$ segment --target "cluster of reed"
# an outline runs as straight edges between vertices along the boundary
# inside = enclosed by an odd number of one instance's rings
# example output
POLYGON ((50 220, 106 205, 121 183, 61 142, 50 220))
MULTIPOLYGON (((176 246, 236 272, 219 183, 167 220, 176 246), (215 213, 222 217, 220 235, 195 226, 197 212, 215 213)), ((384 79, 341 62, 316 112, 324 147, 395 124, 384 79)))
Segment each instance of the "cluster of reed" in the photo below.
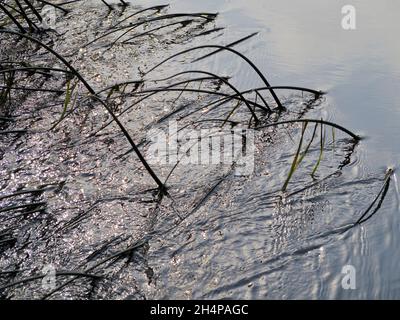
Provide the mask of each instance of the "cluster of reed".
MULTIPOLYGON (((176 91, 179 96, 186 92, 209 95, 213 100, 188 114, 192 114, 205 109, 216 109, 235 101, 235 105, 224 118, 201 120, 206 121, 220 122, 223 126, 229 123, 233 126, 239 124, 231 119, 237 108, 243 106, 248 112, 248 126, 256 130, 296 123, 303 123, 299 145, 282 190, 286 191, 294 173, 307 154, 319 128, 320 132, 320 154, 310 175, 314 176, 322 160, 326 137, 325 128, 329 127, 341 131, 350 137, 355 144, 360 140, 359 136, 338 124, 320 119, 300 119, 266 122, 262 119, 271 115, 278 115, 285 112, 286 108, 277 94, 281 89, 311 93, 318 100, 324 93, 320 91, 307 88, 291 86, 272 86, 266 77, 248 57, 232 48, 256 35, 252 34, 226 45, 208 45, 196 46, 177 53, 165 59, 150 69, 143 73, 143 79, 121 82, 97 91, 73 65, 50 45, 46 43, 46 31, 41 27, 42 17, 40 13, 43 6, 49 5, 66 15, 71 13, 65 6, 78 0, 55 4, 45 1, 16 0, 12 1, 0 1, 0 11, 3 15, 3 25, 0 29, 0 37, 6 37, 20 41, 26 41, 44 50, 59 61, 65 68, 58 68, 4 60, 0 60, 0 74, 2 81, 0 88, 0 120, 1 128, 0 135, 23 134, 29 133, 29 129, 7 129, 8 125, 14 121, 11 114, 5 112, 11 103, 13 91, 50 91, 50 89, 22 87, 16 86, 16 78, 18 74, 39 75, 47 78, 57 74, 64 74, 66 81, 66 90, 53 90, 65 95, 62 111, 59 118, 48 130, 54 130, 62 121, 68 117, 69 111, 78 105, 77 100, 84 99, 105 109, 112 119, 100 128, 101 131, 112 123, 117 125, 140 161, 157 186, 159 201, 164 196, 168 196, 167 179, 162 180, 146 160, 135 139, 120 120, 121 116, 138 104, 144 102, 154 96, 176 91), (264 86, 243 91, 232 84, 229 77, 220 75, 204 70, 195 69, 177 73, 162 79, 147 79, 150 74, 162 65, 177 57, 193 52, 198 52, 202 54, 191 62, 196 62, 223 52, 228 52, 248 65, 258 75, 264 86), (136 87, 126 95, 139 98, 117 114, 109 104, 116 94, 120 96, 125 94, 125 88, 132 84, 136 87), (186 75, 198 75, 198 77, 182 80, 164 85, 138 90, 144 83, 159 83, 186 75), (218 88, 225 87, 228 91, 202 89, 201 84, 206 81, 217 81, 218 88), (314 124, 312 137, 303 149, 304 135, 309 124, 314 124), (77 93, 78 84, 82 85, 87 94, 84 96, 77 93), (191 83, 200 83, 200 87, 196 89, 187 87, 191 83), (249 98, 250 94, 255 94, 255 99, 249 98)), ((148 36, 162 29, 178 26, 185 27, 193 23, 209 23, 217 17, 217 13, 195 13, 163 14, 131 22, 134 17, 145 12, 160 12, 167 6, 159 5, 137 11, 112 26, 108 32, 100 35, 85 45, 87 47, 105 38, 110 49, 118 43, 131 44, 136 39, 148 36), (166 24, 152 28, 144 32, 134 33, 141 26, 166 20, 166 24), (115 33, 120 35, 110 40, 115 33)), ((109 261, 121 257, 143 245, 149 238, 139 242, 102 260, 93 266, 82 271, 60 271, 56 275, 73 277, 48 294, 46 298, 80 277, 99 278, 92 271, 109 261)), ((387 192, 392 171, 386 175, 384 185, 375 200, 356 223, 362 223, 371 217, 379 208, 387 192), (372 214, 366 217, 378 200, 380 199, 372 214)), ((0 209, 0 214, 12 210, 23 210, 21 216, 43 211, 46 205, 43 201, 23 205, 17 205, 0 209)), ((43 276, 34 276, 0 286, 0 290, 41 278, 43 276)), ((0 233, 0 246, 16 241, 7 230, 0 233)), ((0 202, 6 198, 19 196, 21 192, 28 194, 42 193, 42 189, 18 192, 0 197, 0 202)), ((158 120, 158 123, 185 109, 188 105, 184 105, 158 120)), ((116 7, 102 1, 109 10, 116 10, 116 7)), ((129 4, 121 0, 120 5, 125 8, 129 4)), ((1 271, 0 275, 12 273, 14 271, 1 271)))

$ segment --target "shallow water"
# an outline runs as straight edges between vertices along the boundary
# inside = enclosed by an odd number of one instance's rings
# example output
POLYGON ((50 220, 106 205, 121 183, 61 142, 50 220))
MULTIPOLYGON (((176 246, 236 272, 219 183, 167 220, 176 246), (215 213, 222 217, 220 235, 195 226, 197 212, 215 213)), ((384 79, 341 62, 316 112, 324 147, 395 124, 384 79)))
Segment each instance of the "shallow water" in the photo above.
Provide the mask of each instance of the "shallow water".
MULTIPOLYGON (((376 4, 352 1, 357 10, 357 30, 345 31, 340 26, 342 3, 322 3, 316 0, 295 4, 291 1, 170 1, 168 12, 220 12, 214 27, 225 27, 224 31, 193 39, 190 33, 165 34, 165 38, 142 41, 138 47, 117 47, 102 56, 96 47, 81 51, 73 59, 97 89, 119 81, 140 78, 136 65, 146 68, 183 48, 212 43, 227 44, 254 32, 260 34, 234 48, 244 53, 263 71, 272 85, 304 86, 328 92, 318 103, 305 104, 306 98, 300 95, 283 95, 282 99, 291 113, 304 112, 308 117, 332 120, 367 138, 355 147, 342 136, 328 146, 317 176, 321 181, 316 185, 310 174, 320 151, 315 146, 292 179, 284 202, 277 201, 298 144, 299 128, 256 135, 255 171, 251 176, 235 177, 226 166, 179 166, 169 180, 173 202, 166 198, 156 210, 151 194, 144 191, 154 186, 135 157, 117 158, 128 146, 114 126, 103 133, 98 140, 90 139, 90 133, 97 130, 107 118, 105 113, 85 108, 73 118, 65 120, 54 134, 37 133, 18 140, 3 140, 8 149, 2 160, 3 194, 38 184, 66 182, 59 188, 44 194, 42 199, 47 201, 47 214, 27 219, 15 234, 17 244, 3 252, 0 261, 3 270, 20 269, 23 277, 35 274, 47 263, 63 270, 79 270, 141 239, 146 239, 146 245, 133 253, 128 264, 122 259, 97 271, 106 277, 94 285, 86 280, 79 280, 52 296, 64 298, 186 298, 321 299, 400 298, 400 278, 397 271, 399 236, 399 200, 394 178, 380 210, 367 222, 349 229, 374 199, 382 186, 387 166, 396 166, 400 150, 393 140, 400 129, 397 125, 396 93, 399 85, 400 70, 397 64, 400 47, 395 37, 400 28, 394 13, 400 5, 394 1, 383 1, 376 4), (342 286, 342 267, 352 264, 356 271, 356 290, 345 290, 342 286), (347 155, 351 161, 338 170, 347 155), (84 120, 86 111, 92 121, 84 120)), ((196 64, 196 68, 233 76, 232 83, 243 90, 262 85, 252 70, 226 53, 196 64)), ((122 117, 131 132, 141 138, 160 116, 171 111, 165 101, 174 101, 175 95, 163 95, 137 107, 122 117)), ((26 111, 18 109, 14 113, 22 119, 15 126, 29 125, 37 130, 43 129, 59 116, 59 110, 38 112, 34 121, 26 117, 36 107, 35 98, 26 102, 26 111)), ((81 46, 85 39, 78 37, 88 26, 70 17, 70 32, 56 48, 66 54, 73 48, 81 46)), ((37 283, 3 292, 7 298, 42 297, 44 289, 37 283)), ((162 68, 156 75, 160 77, 188 68, 183 58, 162 68)), ((96 15, 104 13, 104 8, 99 5, 89 18, 91 28, 98 26, 96 15)), ((161 2, 135 1, 135 5, 150 6, 161 2)), ((157 172, 165 176, 169 168, 157 167, 157 172)), ((184 96, 184 102, 193 102, 193 95, 184 96)))

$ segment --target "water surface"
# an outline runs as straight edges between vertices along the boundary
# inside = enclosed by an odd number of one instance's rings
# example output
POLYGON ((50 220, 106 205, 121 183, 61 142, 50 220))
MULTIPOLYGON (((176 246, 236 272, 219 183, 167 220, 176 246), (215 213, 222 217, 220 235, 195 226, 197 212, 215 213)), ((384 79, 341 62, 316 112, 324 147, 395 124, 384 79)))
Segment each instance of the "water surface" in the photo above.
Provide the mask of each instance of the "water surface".
MULTIPOLYGON (((309 175, 319 155, 318 146, 314 146, 294 176, 282 201, 280 192, 298 144, 300 126, 289 126, 281 130, 261 131, 256 136, 255 170, 251 176, 236 177, 227 166, 179 166, 169 180, 171 199, 164 198, 160 206, 155 204, 154 195, 147 191, 154 185, 133 153, 120 157, 129 147, 116 126, 111 126, 96 136, 90 135, 108 121, 106 113, 85 103, 50 134, 45 130, 59 117, 60 109, 45 107, 54 99, 41 94, 31 96, 13 110, 16 129, 26 127, 37 130, 16 140, 6 137, 2 141, 5 152, 1 161, 2 195, 51 183, 56 186, 31 199, 47 201, 46 213, 14 221, 12 215, 5 220, 17 241, 0 256, 2 270, 19 269, 16 280, 36 274, 48 263, 62 270, 85 270, 105 258, 138 242, 143 244, 126 259, 117 259, 94 269, 105 278, 95 283, 80 278, 52 296, 58 298, 191 299, 333 299, 400 298, 399 253, 399 200, 395 178, 379 211, 368 222, 351 227, 375 198, 383 184, 386 170, 390 166, 397 167, 400 150, 395 138, 400 134, 398 100, 400 70, 397 14, 400 4, 394 1, 351 1, 357 11, 357 30, 346 31, 341 28, 341 9, 345 2, 294 1, 195 1, 179 0, 170 2, 169 12, 220 12, 216 21, 189 31, 160 32, 159 36, 142 39, 133 45, 118 45, 103 53, 110 40, 79 50, 96 32, 105 33, 114 22, 121 18, 118 14, 108 15, 104 5, 72 4, 78 14, 61 20, 59 27, 64 33, 56 44, 57 51, 72 57, 75 65, 97 90, 123 80, 140 79, 139 67, 145 69, 177 51, 196 45, 230 43, 256 31, 258 35, 235 47, 254 61, 273 85, 303 86, 328 92, 320 100, 309 102, 307 95, 282 92, 282 99, 289 112, 282 115, 284 119, 303 114, 307 117, 335 121, 366 138, 355 146, 348 138, 338 135, 334 141, 328 133, 329 141, 315 179, 309 175), (356 269, 356 290, 344 290, 342 268, 350 264, 356 269), (215 27, 225 27, 221 31, 194 38, 198 31, 215 27)), ((150 127, 164 128, 168 124, 155 121, 176 107, 175 94, 162 94, 139 104, 120 118, 137 141, 141 141, 150 127)), ((246 64, 227 53, 222 53, 196 64, 196 69, 205 69, 232 78, 232 83, 243 90, 261 85, 260 80, 246 64)), ((9 298, 42 297, 44 291, 37 282, 6 290, 4 296, 9 298)), ((153 74, 154 78, 195 67, 189 64, 195 53, 168 63, 153 74)), ((135 1, 125 14, 146 6, 162 4, 157 1, 135 1)), ((185 94, 181 101, 195 106, 202 100, 196 95, 185 94)), ((157 173, 166 178, 169 169, 155 166, 157 173)), ((5 208, 25 199, 6 199, 5 208)), ((122 99, 115 103, 116 108, 130 104, 122 99)), ((12 48, 23 56, 25 46, 12 48)), ((41 62, 56 63, 44 55, 41 62)), ((226 108, 209 116, 219 117, 226 108)), ((235 115, 239 119, 247 115, 243 112, 235 115)), ((199 119, 204 115, 194 115, 192 119, 199 119)))

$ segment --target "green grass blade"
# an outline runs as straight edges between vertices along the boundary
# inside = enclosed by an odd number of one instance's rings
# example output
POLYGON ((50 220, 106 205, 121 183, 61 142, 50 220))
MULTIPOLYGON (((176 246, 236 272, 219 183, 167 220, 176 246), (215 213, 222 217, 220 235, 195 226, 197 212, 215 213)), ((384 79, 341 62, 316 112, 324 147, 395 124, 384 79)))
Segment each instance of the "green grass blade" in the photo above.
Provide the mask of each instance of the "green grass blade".
POLYGON ((287 191, 287 187, 293 175, 297 168, 298 158, 302 147, 304 136, 304 134, 308 124, 308 122, 305 122, 304 126, 303 124, 302 132, 298 148, 292 163, 288 176, 281 190, 283 192, 287 191))

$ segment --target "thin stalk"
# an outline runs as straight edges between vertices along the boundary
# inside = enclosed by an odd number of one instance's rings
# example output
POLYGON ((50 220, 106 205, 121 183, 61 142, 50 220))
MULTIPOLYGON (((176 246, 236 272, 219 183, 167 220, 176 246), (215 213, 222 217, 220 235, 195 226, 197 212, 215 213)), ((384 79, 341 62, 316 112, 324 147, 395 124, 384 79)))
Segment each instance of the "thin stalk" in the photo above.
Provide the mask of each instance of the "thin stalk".
POLYGON ((22 209, 26 208, 37 207, 41 206, 46 205, 46 202, 39 202, 37 203, 32 203, 20 205, 16 205, 3 208, 0 209, 0 213, 2 213, 14 210, 22 209))
MULTIPOLYGON (((46 277, 46 274, 41 274, 43 275, 38 275, 25 278, 8 284, 4 285, 0 287, 0 291, 21 284, 34 281, 46 277)), ((83 272, 67 271, 59 271, 54 275, 59 276, 72 276, 87 277, 95 279, 99 279, 103 277, 101 276, 87 273, 83 272)))
POLYGON ((386 174, 385 177, 384 183, 378 194, 370 205, 357 221, 354 225, 360 224, 367 221, 368 220, 379 210, 386 196, 391 181, 391 177, 393 173, 393 169, 389 169, 386 174), (366 218, 365 217, 371 210, 379 198, 380 198, 380 200, 377 206, 371 214, 366 218))
POLYGON ((1 70, 0 68, 0 74, 9 72, 14 71, 31 71, 42 70, 47 71, 62 72, 68 74, 73 74, 73 73, 67 70, 60 69, 56 68, 44 67, 22 67, 20 68, 15 68, 3 69, 1 70))
POLYGON ((20 31, 21 33, 25 34, 26 32, 26 30, 24 28, 7 9, 3 6, 1 2, 0 3, 0 8, 12 21, 17 27, 20 31))
POLYGON ((103 0, 101 0, 102 2, 103 3, 107 6, 110 11, 113 10, 114 10, 112 6, 105 1, 103 0))
POLYGON ((129 26, 129 28, 119 36, 112 42, 111 47, 120 39, 124 36, 138 27, 145 24, 156 21, 162 20, 175 18, 183 16, 187 16, 192 17, 192 16, 205 19, 208 21, 211 20, 208 16, 204 16, 203 14, 169 14, 167 15, 153 18, 135 23, 133 26, 129 26))
POLYGON ((360 141, 362 138, 349 130, 337 124, 328 121, 312 119, 297 119, 293 120, 281 121, 258 127, 257 129, 263 129, 284 124, 297 123, 302 122, 306 122, 324 124, 329 126, 334 127, 339 130, 344 132, 350 136, 356 141, 360 141))
POLYGON ((27 91, 44 92, 48 92, 60 94, 64 93, 66 91, 54 89, 30 88, 32 87, 12 87, 0 86, 0 89, 18 90, 23 91, 27 91))
POLYGON ((52 3, 49 2, 44 0, 35 0, 37 1, 48 5, 58 9, 64 12, 65 14, 69 12, 68 10, 64 8, 60 5, 59 5, 52 3))
POLYGON ((27 130, 25 129, 15 129, 17 130, 12 130, 0 131, 0 135, 16 134, 20 134, 27 133, 27 130))
POLYGON ((15 1, 21 12, 21 14, 24 19, 28 24, 31 32, 32 32, 36 29, 37 30, 39 29, 35 24, 28 16, 25 11, 25 9, 24 9, 19 1, 20 0, 15 0, 15 1))
POLYGON ((45 49, 56 57, 65 65, 69 68, 72 72, 81 82, 86 88, 95 100, 101 103, 111 116, 121 130, 142 163, 146 169, 158 186, 162 192, 166 192, 165 187, 152 169, 142 155, 131 137, 116 115, 100 98, 96 96, 96 92, 94 90, 75 68, 59 54, 51 48, 45 44, 38 40, 30 36, 13 31, 5 30, 0 29, 0 33, 8 33, 14 35, 20 36, 29 40, 39 45, 45 49))
POLYGON ((50 131, 56 128, 59 123, 63 120, 67 111, 69 105, 71 101, 71 96, 77 85, 77 83, 76 82, 72 88, 71 87, 71 80, 70 78, 67 82, 67 86, 66 95, 64 102, 63 110, 61 115, 59 119, 49 130, 50 131))
POLYGON ((35 194, 42 193, 46 190, 40 189, 36 189, 38 190, 30 190, 18 191, 11 194, 8 194, 0 196, 0 201, 5 199, 22 195, 29 194, 35 194))
POLYGON ((240 97, 240 101, 244 102, 256 121, 257 122, 259 121, 258 118, 253 110, 250 105, 247 99, 244 98, 244 97, 237 88, 230 83, 226 78, 219 76, 213 73, 204 71, 196 70, 191 70, 182 72, 176 74, 177 76, 185 74, 195 73, 199 74, 203 74, 211 76, 217 79, 228 86, 233 90, 234 90, 236 94, 240 97))
POLYGON ((148 35, 156 31, 163 29, 180 24, 181 25, 185 26, 193 22, 194 21, 192 18, 191 20, 187 20, 175 22, 165 25, 157 27, 142 33, 136 35, 123 41, 124 44, 128 44, 130 40, 131 41, 134 40, 134 39, 148 35))
POLYGON ((196 35, 194 35, 194 37, 198 37, 203 36, 216 32, 221 31, 225 29, 224 27, 218 27, 220 28, 216 28, 209 30, 205 31, 196 35))
POLYGON ((298 158, 301 150, 304 136, 306 128, 307 128, 308 122, 306 122, 303 124, 302 131, 300 141, 294 158, 292 164, 287 178, 281 190, 283 192, 285 192, 290 181, 293 175, 296 170, 298 162, 298 158))
POLYGON ((140 26, 144 24, 156 21, 168 19, 171 19, 179 17, 195 17, 204 19, 208 20, 212 19, 208 16, 216 16, 216 14, 207 13, 195 14, 189 14, 180 13, 176 14, 170 14, 148 19, 126 26, 120 27, 116 29, 110 31, 96 38, 84 45, 84 47, 86 47, 99 40, 109 35, 125 29, 129 29, 122 34, 123 35, 118 36, 116 40, 114 42, 118 41, 121 38, 126 34, 140 26))
POLYGON ((323 124, 320 125, 321 129, 320 136, 321 134, 320 141, 320 152, 318 160, 311 174, 311 175, 313 178, 322 160, 324 147, 325 144, 326 132, 324 132, 323 124))
MULTIPOLYGON (((226 47, 232 47, 245 41, 257 35, 258 35, 258 31, 236 41, 226 45, 226 47)), ((203 56, 192 61, 193 62, 197 62, 199 61, 207 58, 222 51, 223 51, 223 49, 219 49, 215 51, 203 56)))
POLYGON ((122 23, 136 15, 137 15, 144 12, 153 10, 159 12, 166 7, 170 6, 168 5, 157 5, 159 6, 155 6, 148 8, 143 9, 136 12, 125 18, 117 23, 113 26, 110 28, 112 29, 116 27, 122 23))

